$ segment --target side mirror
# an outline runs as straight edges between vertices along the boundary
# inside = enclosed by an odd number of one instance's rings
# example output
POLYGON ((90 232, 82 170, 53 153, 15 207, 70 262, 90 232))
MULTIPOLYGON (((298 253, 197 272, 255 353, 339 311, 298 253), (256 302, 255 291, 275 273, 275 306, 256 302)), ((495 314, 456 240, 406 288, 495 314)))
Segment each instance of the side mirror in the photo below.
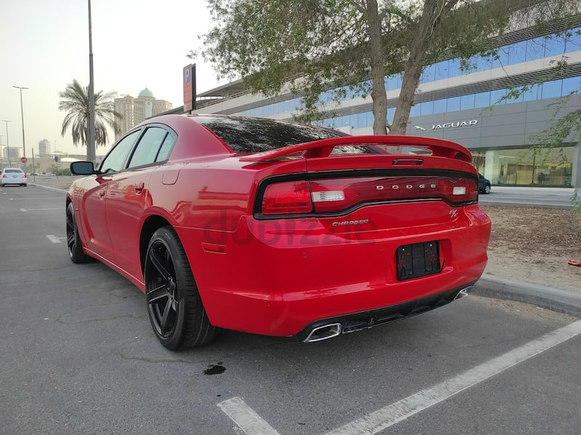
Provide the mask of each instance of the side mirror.
POLYGON ((70 164, 70 170, 72 174, 77 175, 91 175, 95 173, 93 162, 87 161, 77 161, 79 162, 74 162, 70 164))

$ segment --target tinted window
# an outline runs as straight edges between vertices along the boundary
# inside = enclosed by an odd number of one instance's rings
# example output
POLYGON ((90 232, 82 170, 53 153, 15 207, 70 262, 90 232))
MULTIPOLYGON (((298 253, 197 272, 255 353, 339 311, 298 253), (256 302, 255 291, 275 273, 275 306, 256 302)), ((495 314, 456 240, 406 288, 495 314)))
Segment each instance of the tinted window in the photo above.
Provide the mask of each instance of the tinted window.
POLYGON ((166 130, 158 127, 149 127, 141 138, 134 151, 128 166, 129 168, 151 164, 156 162, 156 158, 168 133, 166 130))
POLYGON ((141 131, 142 130, 137 130, 120 140, 114 148, 110 152, 102 163, 101 165, 100 172, 105 174, 117 172, 123 169, 129 154, 134 143, 141 131))
POLYGON ((23 171, 19 169, 5 169, 5 173, 23 173, 23 171))
POLYGON ((194 119, 204 125, 220 138, 236 153, 254 153, 296 144, 340 136, 337 133, 307 125, 303 125, 257 118, 241 118, 218 117, 201 116, 194 119))

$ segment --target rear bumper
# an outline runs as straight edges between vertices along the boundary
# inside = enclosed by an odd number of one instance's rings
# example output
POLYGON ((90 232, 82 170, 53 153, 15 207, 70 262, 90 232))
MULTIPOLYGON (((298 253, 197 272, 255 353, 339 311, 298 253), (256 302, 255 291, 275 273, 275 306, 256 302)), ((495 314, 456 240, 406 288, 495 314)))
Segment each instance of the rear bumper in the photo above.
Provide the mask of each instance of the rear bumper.
POLYGON ((12 185, 25 185, 27 184, 27 180, 25 179, 21 180, 18 180, 2 181, 0 183, 1 186, 12 185))
POLYGON ((449 303, 468 295, 472 288, 473 283, 469 283, 468 285, 424 298, 365 312, 351 314, 344 316, 315 321, 308 325, 294 337, 299 341, 310 342, 314 342, 332 338, 341 334, 346 334, 370 328, 390 322, 414 316, 446 305, 449 303))
MULTIPOLYGON (((368 328, 372 324, 421 312, 451 301, 460 291, 475 282, 483 273, 487 260, 486 251, 490 234, 490 219, 474 205, 455 221, 395 228, 380 231, 366 228, 333 234, 317 219, 298 220, 277 226, 271 221, 259 221, 243 216, 234 232, 210 233, 206 230, 178 229, 187 254, 208 316, 214 326, 264 335, 305 338, 314 328, 327 323, 341 323, 341 332, 357 329, 356 322, 364 322, 368 328), (439 240, 443 268, 440 273, 403 281, 397 280, 396 251, 399 246, 439 240)), ((354 221, 361 220, 358 216, 352 216, 354 221)))

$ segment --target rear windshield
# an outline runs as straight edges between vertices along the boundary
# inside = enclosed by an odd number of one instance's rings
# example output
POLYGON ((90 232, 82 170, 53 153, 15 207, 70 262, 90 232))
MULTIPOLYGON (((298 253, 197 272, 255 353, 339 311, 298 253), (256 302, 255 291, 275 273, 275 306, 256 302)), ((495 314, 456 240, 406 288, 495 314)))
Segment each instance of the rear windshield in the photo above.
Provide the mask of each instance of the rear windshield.
POLYGON ((23 171, 19 169, 5 169, 5 173, 12 173, 19 174, 23 173, 23 171))
POLYGON ((262 118, 228 117, 198 116, 194 120, 204 125, 220 138, 236 153, 255 153, 297 144, 341 136, 340 132, 318 128, 312 126, 278 121, 262 118))

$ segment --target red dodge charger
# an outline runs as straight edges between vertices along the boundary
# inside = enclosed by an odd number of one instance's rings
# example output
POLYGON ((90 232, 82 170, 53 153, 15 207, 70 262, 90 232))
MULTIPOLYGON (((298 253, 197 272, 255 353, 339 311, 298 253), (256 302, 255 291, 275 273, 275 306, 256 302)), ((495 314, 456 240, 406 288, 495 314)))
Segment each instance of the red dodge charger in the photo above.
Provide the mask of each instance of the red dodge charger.
POLYGON ((114 146, 97 169, 89 161, 70 164, 72 173, 87 176, 72 183, 66 198, 66 220, 69 257, 77 264, 96 258, 130 280, 145 293, 150 321, 157 337, 165 347, 174 350, 202 345, 214 339, 219 328, 315 342, 437 308, 465 295, 485 269, 491 222, 478 205, 478 173, 471 163, 471 152, 456 143, 428 138, 404 136, 350 136, 328 129, 267 119, 213 115, 169 115, 150 119, 130 131, 114 146))

